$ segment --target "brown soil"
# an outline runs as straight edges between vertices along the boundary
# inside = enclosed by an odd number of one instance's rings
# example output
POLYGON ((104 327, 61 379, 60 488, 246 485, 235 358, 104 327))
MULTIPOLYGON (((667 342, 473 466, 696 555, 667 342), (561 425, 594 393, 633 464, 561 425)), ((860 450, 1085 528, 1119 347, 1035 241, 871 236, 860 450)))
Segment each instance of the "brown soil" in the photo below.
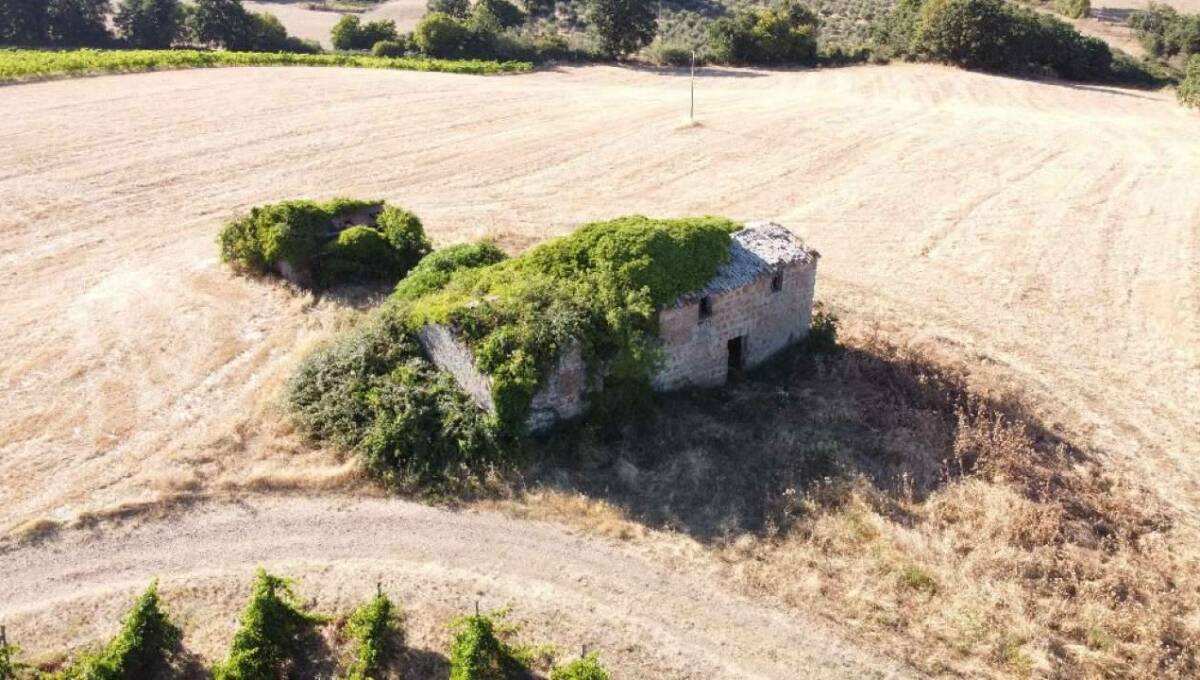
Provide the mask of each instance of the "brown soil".
MULTIPOLYGON (((120 513, 185 494, 349 488, 358 484, 353 466, 301 444, 277 415, 278 388, 307 349, 352 315, 346 303, 232 275, 215 259, 214 234, 234 211, 289 197, 378 196, 415 209, 440 244, 492 235, 519 247, 614 214, 715 214, 785 221, 823 253, 817 293, 888 337, 909 337, 1015 384, 1044 421, 1099 452, 1109 470, 1149 486, 1171 505, 1185 526, 1200 521, 1200 304, 1200 117, 1175 105, 1171 94, 1006 79, 936 67, 897 66, 775 73, 709 70, 697 80, 698 125, 685 125, 689 81, 679 73, 592 67, 499 78, 333 69, 231 69, 114 76, 0 88, 0 134, 8 154, 0 179, 0 345, 5 348, 0 416, 0 528, 37 533, 85 514, 120 513)), ((36 605, 37 581, 5 581, 30 597, 0 610, 0 619, 19 610, 28 622, 53 615, 53 597, 36 605)), ((270 545, 284 529, 247 522, 242 533, 214 538, 213 553, 242 541, 270 545)), ((287 558, 327 563, 315 542, 287 558)), ((461 556, 448 549, 430 562, 459 570, 461 556)), ((0 556, 2 568, 34 558, 20 550, 0 556)), ((109 579, 98 561, 79 582, 109 579)))

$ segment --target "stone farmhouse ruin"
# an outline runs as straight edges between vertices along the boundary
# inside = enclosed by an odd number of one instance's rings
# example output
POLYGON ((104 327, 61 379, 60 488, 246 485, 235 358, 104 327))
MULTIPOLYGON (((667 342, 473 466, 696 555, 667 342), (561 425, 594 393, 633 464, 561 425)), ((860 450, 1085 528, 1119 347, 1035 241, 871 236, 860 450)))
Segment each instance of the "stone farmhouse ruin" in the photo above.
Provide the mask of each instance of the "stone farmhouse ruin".
MULTIPOLYGON (((740 371, 758 366, 781 350, 806 337, 810 327, 818 252, 809 249, 787 228, 771 222, 752 222, 732 235, 730 258, 704 288, 686 294, 657 311, 665 360, 651 382, 655 391, 720 386, 740 371)), ((532 401, 528 425, 535 432, 583 414, 588 408, 588 393, 595 389, 578 346, 563 351, 558 363, 532 401)), ((429 325, 418 336, 431 361, 454 376, 461 387, 483 408, 494 412, 490 379, 476 369, 472 352, 444 325, 429 325)))

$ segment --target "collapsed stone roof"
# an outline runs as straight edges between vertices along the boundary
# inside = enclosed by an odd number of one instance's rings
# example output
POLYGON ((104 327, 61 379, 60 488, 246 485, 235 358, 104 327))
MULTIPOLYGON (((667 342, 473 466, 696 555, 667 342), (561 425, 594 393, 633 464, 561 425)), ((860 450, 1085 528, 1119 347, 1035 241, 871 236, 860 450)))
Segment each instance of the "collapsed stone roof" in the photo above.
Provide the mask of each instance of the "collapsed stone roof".
POLYGON ((806 247, 802 241, 787 228, 777 223, 767 221, 747 222, 743 229, 733 233, 729 259, 703 288, 684 294, 668 307, 678 307, 703 297, 718 294, 746 286, 760 277, 794 264, 813 262, 820 254, 806 247))

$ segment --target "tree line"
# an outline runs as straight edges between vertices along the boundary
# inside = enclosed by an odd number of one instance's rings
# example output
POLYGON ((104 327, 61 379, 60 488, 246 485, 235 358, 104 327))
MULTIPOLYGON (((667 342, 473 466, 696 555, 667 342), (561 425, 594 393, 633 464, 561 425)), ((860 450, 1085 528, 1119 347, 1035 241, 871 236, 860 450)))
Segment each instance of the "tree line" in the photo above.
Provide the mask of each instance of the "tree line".
POLYGON ((164 49, 180 43, 240 51, 274 51, 317 52, 320 47, 288 35, 285 27, 274 15, 247 11, 240 0, 196 0, 186 4, 176 0, 119 0, 112 18, 115 30, 110 30, 107 20, 112 7, 110 0, 0 0, 0 44, 29 47, 126 47, 142 49, 164 49))

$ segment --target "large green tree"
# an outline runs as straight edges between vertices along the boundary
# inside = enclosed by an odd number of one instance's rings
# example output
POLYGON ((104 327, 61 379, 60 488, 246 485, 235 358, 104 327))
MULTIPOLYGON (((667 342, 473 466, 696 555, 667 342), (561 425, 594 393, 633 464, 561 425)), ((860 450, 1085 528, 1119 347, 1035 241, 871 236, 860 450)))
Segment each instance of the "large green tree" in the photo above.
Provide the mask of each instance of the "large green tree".
POLYGON ((45 0, 0 0, 0 44, 15 45, 38 45, 46 42, 48 18, 45 0))
POLYGON ((105 44, 111 37, 108 31, 106 21, 110 6, 109 0, 50 0, 46 3, 47 11, 47 37, 50 43, 73 46, 96 46, 105 44))
POLYGON ((654 7, 649 0, 589 0, 588 11, 588 20, 599 41, 600 48, 605 55, 612 57, 621 57, 636 51, 649 44, 656 34, 657 25, 654 7))
POLYGON ((179 0, 122 0, 114 20, 121 36, 131 47, 153 49, 170 47, 177 37, 181 27, 183 12, 179 0))

